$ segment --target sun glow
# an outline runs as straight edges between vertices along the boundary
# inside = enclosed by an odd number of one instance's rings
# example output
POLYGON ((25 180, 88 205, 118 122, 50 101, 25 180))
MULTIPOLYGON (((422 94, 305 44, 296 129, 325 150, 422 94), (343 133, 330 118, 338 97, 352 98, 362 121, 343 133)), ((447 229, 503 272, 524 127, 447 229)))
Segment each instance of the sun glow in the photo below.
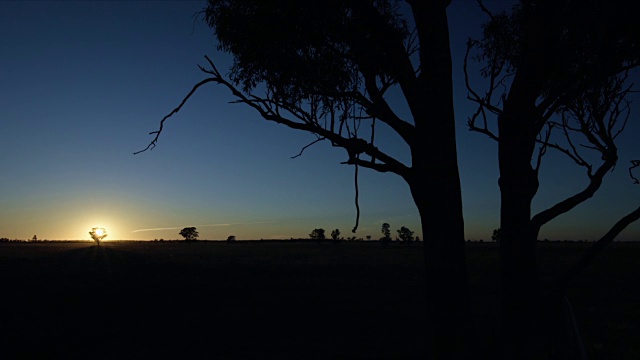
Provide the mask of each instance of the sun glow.
POLYGON ((89 234, 93 240, 97 242, 99 246, 100 241, 107 237, 108 235, 105 228, 100 227, 93 227, 89 234))

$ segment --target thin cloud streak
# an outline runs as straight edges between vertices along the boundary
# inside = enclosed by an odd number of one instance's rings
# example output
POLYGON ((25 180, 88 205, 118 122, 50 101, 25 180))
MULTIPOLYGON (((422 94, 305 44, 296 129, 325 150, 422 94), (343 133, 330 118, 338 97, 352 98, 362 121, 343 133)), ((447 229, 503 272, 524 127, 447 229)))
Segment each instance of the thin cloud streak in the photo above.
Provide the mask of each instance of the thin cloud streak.
MULTIPOLYGON (((195 225, 195 227, 223 227, 235 225, 248 225, 261 224, 274 223, 278 221, 257 221, 259 222, 236 223, 227 223, 211 224, 207 224, 195 225)), ((174 227, 169 227, 153 228, 141 229, 133 230, 132 233, 151 231, 175 230, 184 228, 184 226, 178 226, 174 227)))

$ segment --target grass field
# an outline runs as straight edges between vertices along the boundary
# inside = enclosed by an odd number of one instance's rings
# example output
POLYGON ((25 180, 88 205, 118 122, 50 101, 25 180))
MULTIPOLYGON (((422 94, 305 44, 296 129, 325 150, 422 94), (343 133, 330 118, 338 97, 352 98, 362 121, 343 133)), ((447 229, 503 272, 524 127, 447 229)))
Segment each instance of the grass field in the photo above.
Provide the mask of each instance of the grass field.
MULTIPOLYGON (((170 355, 183 358, 296 358, 301 359, 368 358, 420 358, 424 356, 425 289, 422 250, 419 244, 394 244, 386 248, 375 242, 316 243, 284 242, 113 242, 98 247, 88 243, 0 243, 0 269, 2 277, 0 338, 4 343, 0 351, 13 357, 46 358, 152 358, 170 355)), ((570 295, 591 359, 639 359, 640 289, 637 284, 640 277, 640 244, 627 243, 612 245, 572 286, 570 295)), ((499 292, 496 245, 487 243, 467 243, 474 303, 481 323, 490 324, 499 292)), ((571 260, 586 250, 586 244, 558 243, 540 243, 541 274, 543 279, 569 265, 571 260)), ((491 337, 492 329, 487 325, 480 336, 491 337)))

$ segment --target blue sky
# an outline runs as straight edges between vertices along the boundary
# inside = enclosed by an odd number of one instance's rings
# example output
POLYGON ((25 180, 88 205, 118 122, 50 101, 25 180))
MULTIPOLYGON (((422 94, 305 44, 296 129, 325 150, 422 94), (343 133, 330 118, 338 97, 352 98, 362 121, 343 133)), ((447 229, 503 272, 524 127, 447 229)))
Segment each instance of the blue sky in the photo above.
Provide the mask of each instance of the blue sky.
MULTIPOLYGON (((301 158, 290 159, 315 137, 267 122, 242 105, 228 103, 233 100, 225 89, 213 84, 201 89, 178 114, 169 120, 155 150, 133 156, 147 145, 161 118, 173 109, 203 76, 196 65, 205 64, 203 56, 207 54, 224 70, 230 65, 230 56, 216 51, 214 33, 201 21, 194 21, 194 13, 204 7, 205 1, 29 2, 0 2, 0 158, 0 237, 55 239, 89 239, 88 231, 94 226, 106 226, 111 239, 177 239, 180 228, 196 225, 202 239, 226 239, 230 234, 242 239, 306 237, 314 228, 338 229, 349 237, 355 220, 353 168, 339 164, 347 158, 342 150, 322 143, 308 149, 301 158)), ((480 134, 468 132, 465 122, 475 109, 467 99, 461 71, 466 39, 477 34, 483 18, 474 1, 454 1, 449 11, 451 31, 459 155, 467 239, 488 239, 498 224, 499 200, 496 144, 480 134)), ((545 227, 540 238, 595 239, 604 233, 618 218, 638 206, 640 187, 632 185, 627 172, 627 161, 640 154, 637 136, 640 131, 636 113, 620 142, 621 161, 595 198, 545 227)), ((393 231, 405 225, 419 233, 419 218, 406 184, 397 176, 362 169, 360 179, 361 222, 356 236, 379 238, 381 223, 389 222, 393 231)), ((540 190, 533 207, 538 211, 569 195, 587 183, 583 171, 564 158, 551 154, 543 164, 540 190)), ((380 133, 381 147, 408 163, 409 152, 398 138, 380 133)), ((640 225, 634 224, 620 236, 624 240, 640 239, 640 225)), ((407 114, 399 97, 390 96, 399 114, 407 114)), ((509 1, 489 1, 490 8, 505 8, 509 1)))

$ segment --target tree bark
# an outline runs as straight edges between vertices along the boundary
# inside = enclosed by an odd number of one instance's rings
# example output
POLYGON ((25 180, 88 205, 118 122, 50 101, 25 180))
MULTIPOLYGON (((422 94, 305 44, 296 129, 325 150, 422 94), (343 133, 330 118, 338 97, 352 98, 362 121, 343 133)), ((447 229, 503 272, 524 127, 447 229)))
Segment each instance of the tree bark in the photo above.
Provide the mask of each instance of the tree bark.
POLYGON ((445 166, 438 169, 434 165, 429 171, 415 171, 413 180, 409 181, 411 190, 421 218, 422 224, 424 255, 426 271, 427 309, 429 316, 429 336, 427 340, 431 359, 462 359, 469 358, 473 336, 473 319, 470 307, 469 285, 467 276, 461 200, 457 167, 452 168, 445 166))
POLYGON ((428 297, 427 308, 431 325, 427 323, 430 333, 427 340, 431 359, 458 359, 477 358, 472 352, 472 342, 475 338, 467 272, 461 188, 457 160, 451 60, 446 12, 446 1, 412 2, 421 43, 420 48, 421 72, 416 81, 405 85, 403 89, 415 123, 415 135, 411 143, 412 167, 405 179, 409 186, 421 218, 428 297))
POLYGON ((501 202, 500 220, 501 224, 500 256, 502 299, 502 329, 500 341, 503 359, 525 359, 532 355, 533 344, 532 337, 535 333, 536 321, 539 311, 539 289, 536 259, 536 243, 539 230, 531 225, 531 203, 538 189, 538 172, 532 168, 531 162, 535 146, 535 134, 531 130, 538 118, 535 106, 535 87, 527 86, 526 75, 515 79, 503 112, 498 118, 499 134, 499 158, 501 202))

